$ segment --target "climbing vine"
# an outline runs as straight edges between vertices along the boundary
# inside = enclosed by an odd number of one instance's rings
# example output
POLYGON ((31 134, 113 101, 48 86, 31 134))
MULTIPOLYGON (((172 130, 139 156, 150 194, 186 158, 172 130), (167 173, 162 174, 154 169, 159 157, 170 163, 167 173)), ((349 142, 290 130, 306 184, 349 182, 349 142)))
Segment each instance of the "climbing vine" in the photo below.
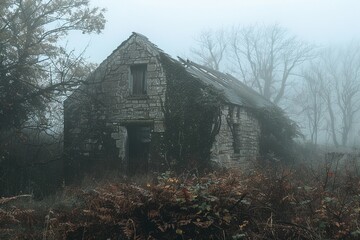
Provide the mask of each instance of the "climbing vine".
POLYGON ((209 164, 211 148, 215 140, 215 136, 218 134, 221 122, 221 112, 220 107, 223 100, 223 95, 212 87, 204 84, 187 72, 184 66, 162 53, 160 59, 164 68, 167 80, 167 89, 163 109, 166 129, 164 137, 167 156, 175 160, 179 168, 177 169, 197 167, 201 169, 207 167, 209 164))

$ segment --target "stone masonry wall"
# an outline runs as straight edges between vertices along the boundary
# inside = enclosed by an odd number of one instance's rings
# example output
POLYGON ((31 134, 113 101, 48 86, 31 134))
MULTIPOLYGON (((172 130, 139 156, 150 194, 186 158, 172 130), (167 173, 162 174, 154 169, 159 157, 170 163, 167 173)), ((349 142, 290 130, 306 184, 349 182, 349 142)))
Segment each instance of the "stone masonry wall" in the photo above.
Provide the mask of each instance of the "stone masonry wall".
MULTIPOLYGON (((110 162, 120 168, 126 168, 126 157, 125 150, 127 138, 126 128, 124 126, 128 124, 139 124, 149 126, 152 130, 152 134, 161 134, 164 130, 162 104, 165 98, 166 81, 164 72, 160 64, 158 57, 158 50, 156 46, 149 43, 145 37, 140 35, 135 34, 116 49, 95 71, 89 78, 86 83, 67 99, 64 104, 65 112, 64 128, 65 134, 64 147, 72 150, 77 153, 78 158, 84 158, 80 164, 90 164, 93 158, 101 159, 104 156, 111 158, 110 162), (143 96, 131 96, 130 67, 137 64, 147 64, 147 94, 143 96), (107 143, 116 147, 115 152, 109 149, 104 149, 105 147, 101 141, 106 139, 107 143)), ((67 165, 78 165, 79 159, 74 159, 73 161, 69 160, 67 165)), ((74 169, 82 167, 78 166, 74 169)))
POLYGON ((215 142, 213 145, 211 159, 216 162, 221 166, 229 168, 238 167, 245 167, 248 162, 256 158, 259 154, 259 146, 260 128, 258 120, 255 117, 247 108, 238 106, 228 105, 224 105, 222 108, 221 125, 219 133, 216 137, 215 142), (238 144, 238 152, 235 151, 235 145, 238 144))
POLYGON ((254 160, 254 158, 258 157, 259 153, 260 126, 259 122, 252 113, 247 108, 237 107, 237 111, 239 111, 237 119, 239 126, 236 133, 239 137, 240 141, 240 150, 239 154, 235 157, 237 160, 244 161, 254 160))
POLYGON ((143 37, 135 36, 129 40, 126 44, 115 51, 102 65, 105 77, 102 79, 101 88, 104 95, 104 103, 107 107, 107 112, 108 122, 115 123, 122 123, 135 120, 149 120, 153 121, 156 127, 155 132, 163 132, 163 114, 161 108, 161 101, 165 100, 166 79, 160 63, 158 59, 158 51, 152 46, 148 46, 147 42, 143 41, 143 37), (147 93, 145 97, 131 96, 130 85, 130 66, 137 64, 147 64, 147 93))
POLYGON ((220 129, 218 134, 215 138, 215 141, 211 150, 211 160, 214 161, 221 166, 226 167, 231 165, 232 161, 232 155, 234 154, 233 145, 233 136, 230 127, 227 122, 227 119, 229 115, 229 106, 225 105, 221 107, 221 124, 220 129))

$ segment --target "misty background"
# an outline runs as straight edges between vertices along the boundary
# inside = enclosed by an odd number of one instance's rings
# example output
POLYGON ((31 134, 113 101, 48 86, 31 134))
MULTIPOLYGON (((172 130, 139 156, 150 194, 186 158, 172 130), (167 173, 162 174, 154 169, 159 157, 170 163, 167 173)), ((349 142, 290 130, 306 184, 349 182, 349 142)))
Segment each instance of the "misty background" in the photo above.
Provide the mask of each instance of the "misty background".
MULTIPOLYGON (((286 82, 286 91, 278 105, 285 109, 289 116, 298 122, 306 141, 328 145, 345 145, 349 147, 357 147, 359 143, 360 131, 356 112, 352 118, 350 126, 344 127, 343 121, 349 121, 337 114, 341 109, 338 100, 342 96, 333 96, 328 102, 333 108, 338 119, 330 120, 325 101, 319 94, 325 83, 319 85, 312 97, 308 96, 311 91, 315 91, 312 82, 319 82, 319 79, 310 79, 309 72, 314 72, 314 65, 318 66, 322 64, 324 69, 329 68, 329 64, 319 63, 326 53, 331 58, 340 60, 338 55, 347 55, 343 52, 354 52, 360 37, 360 33, 356 27, 360 20, 357 10, 360 6, 359 1, 304 1, 296 0, 292 1, 276 0, 234 1, 230 0, 222 1, 168 1, 160 0, 146 1, 138 0, 134 1, 94 0, 90 4, 106 9, 105 16, 107 22, 104 30, 100 35, 86 36, 80 33, 70 34, 66 41, 69 48, 74 48, 77 53, 83 53, 88 61, 98 64, 102 61, 123 41, 134 32, 142 33, 167 53, 174 57, 179 56, 202 64, 207 65, 204 55, 209 53, 204 45, 204 38, 206 34, 216 50, 216 44, 226 45, 218 70, 232 74, 244 82, 244 77, 238 71, 238 67, 234 62, 230 41, 235 32, 245 28, 256 28, 261 31, 268 27, 277 26, 289 38, 294 37, 298 41, 311 45, 313 52, 304 62, 295 66, 286 82), (342 138, 346 130, 347 140, 334 139, 334 135, 339 134, 338 138, 342 138), (220 43, 218 37, 221 33, 223 38, 220 43), (315 106, 313 100, 319 95, 315 106)), ((359 104, 357 92, 352 98, 353 104, 359 104)), ((358 86, 356 82, 360 80, 354 80, 352 84, 353 90, 358 86)), ((333 80, 332 84, 326 83, 327 87, 335 84, 338 80, 333 80)), ((335 93, 335 89, 329 89, 331 94, 335 93)), ((338 68, 337 72, 345 71, 338 68)), ((347 111, 357 111, 355 108, 347 111)), ((334 62, 330 64, 342 65, 334 62)))
POLYGON ((80 50, 89 43, 86 54, 91 61, 99 63, 103 60, 123 41, 134 32, 142 33, 166 52, 172 56, 189 55, 190 49, 196 45, 196 37, 201 32, 207 29, 215 29, 240 25, 247 25, 256 23, 269 25, 278 24, 287 29, 304 40, 317 44, 329 45, 330 44, 341 45, 360 38, 360 33, 356 27, 360 22, 358 11, 360 4, 357 0, 340 1, 336 0, 318 0, 314 1, 308 0, 226 0, 222 1, 210 0, 199 0, 195 1, 187 0, 175 0, 171 1, 161 0, 91 0, 91 4, 106 9, 105 17, 107 21, 104 31, 100 35, 84 36, 80 33, 69 36, 68 43, 80 50))

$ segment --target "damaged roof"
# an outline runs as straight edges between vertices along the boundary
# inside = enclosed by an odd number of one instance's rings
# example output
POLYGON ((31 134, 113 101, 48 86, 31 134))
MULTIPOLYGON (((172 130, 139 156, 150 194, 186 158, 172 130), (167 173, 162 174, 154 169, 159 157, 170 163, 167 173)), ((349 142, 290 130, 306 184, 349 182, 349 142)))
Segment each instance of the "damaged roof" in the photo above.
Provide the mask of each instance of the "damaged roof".
POLYGON ((125 45, 127 41, 133 37, 137 38, 139 40, 146 46, 148 50, 151 49, 153 53, 157 54, 162 53, 166 56, 173 61, 177 62, 184 66, 187 72, 205 84, 210 85, 223 92, 225 97, 228 102, 232 104, 255 108, 274 107, 275 105, 270 101, 265 98, 257 92, 243 83, 239 80, 233 76, 227 73, 223 73, 198 64, 188 60, 186 61, 179 57, 179 60, 175 60, 156 45, 151 42, 147 37, 137 32, 133 32, 131 36, 118 47, 114 52, 119 48, 125 45))
POLYGON ((239 80, 232 76, 233 75, 223 73, 209 68, 195 63, 188 60, 186 61, 180 58, 178 59, 181 63, 190 74, 204 83, 204 84, 212 86, 224 93, 226 100, 230 103, 238 105, 256 108, 270 107, 274 107, 275 105, 251 88, 247 86, 239 80))

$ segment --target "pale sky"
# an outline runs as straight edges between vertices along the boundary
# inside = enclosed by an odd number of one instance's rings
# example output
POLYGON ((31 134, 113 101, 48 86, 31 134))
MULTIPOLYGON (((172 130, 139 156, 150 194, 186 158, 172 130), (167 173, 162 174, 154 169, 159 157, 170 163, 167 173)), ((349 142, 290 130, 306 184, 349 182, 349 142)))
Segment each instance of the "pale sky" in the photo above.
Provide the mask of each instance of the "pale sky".
POLYGON ((360 40, 360 0, 90 0, 92 5, 107 9, 105 16, 107 20, 106 28, 101 35, 84 36, 80 34, 72 35, 69 39, 69 45, 81 50, 89 43, 86 54, 91 61, 98 63, 102 61, 119 45, 130 36, 132 32, 137 32, 146 36, 160 48, 174 57, 179 56, 188 56, 190 48, 195 46, 195 37, 203 30, 211 28, 226 27, 259 23, 264 24, 278 24, 286 28, 301 39, 318 44, 340 44, 355 40, 360 40))

